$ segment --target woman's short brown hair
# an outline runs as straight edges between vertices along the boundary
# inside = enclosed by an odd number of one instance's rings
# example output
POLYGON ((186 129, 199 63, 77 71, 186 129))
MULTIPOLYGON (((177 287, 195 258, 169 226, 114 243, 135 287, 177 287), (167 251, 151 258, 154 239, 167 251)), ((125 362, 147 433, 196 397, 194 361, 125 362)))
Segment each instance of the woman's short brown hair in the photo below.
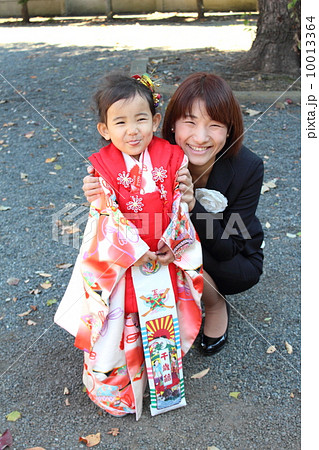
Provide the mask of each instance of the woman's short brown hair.
POLYGON ((199 99, 203 101, 206 107, 207 112, 211 119, 227 125, 228 135, 225 145, 221 151, 221 155, 226 158, 233 156, 238 152, 242 144, 243 136, 243 120, 240 106, 227 82, 220 77, 216 75, 204 72, 199 72, 190 75, 185 79, 177 89, 170 100, 165 113, 162 129, 162 136, 172 144, 176 144, 175 140, 174 129, 177 120, 191 113, 192 107, 195 101, 199 99))

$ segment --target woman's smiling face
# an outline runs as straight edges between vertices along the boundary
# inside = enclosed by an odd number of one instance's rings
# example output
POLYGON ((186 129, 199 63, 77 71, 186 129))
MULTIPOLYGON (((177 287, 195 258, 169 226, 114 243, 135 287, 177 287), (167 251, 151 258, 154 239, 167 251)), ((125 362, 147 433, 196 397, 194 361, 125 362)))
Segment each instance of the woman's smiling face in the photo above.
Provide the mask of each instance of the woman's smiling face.
POLYGON ((221 123, 211 119, 207 112, 205 104, 203 100, 199 100, 195 101, 189 114, 177 120, 175 124, 175 141, 183 150, 189 160, 190 165, 199 166, 206 170, 214 163, 216 155, 224 146, 227 138, 228 133, 227 126, 221 123))

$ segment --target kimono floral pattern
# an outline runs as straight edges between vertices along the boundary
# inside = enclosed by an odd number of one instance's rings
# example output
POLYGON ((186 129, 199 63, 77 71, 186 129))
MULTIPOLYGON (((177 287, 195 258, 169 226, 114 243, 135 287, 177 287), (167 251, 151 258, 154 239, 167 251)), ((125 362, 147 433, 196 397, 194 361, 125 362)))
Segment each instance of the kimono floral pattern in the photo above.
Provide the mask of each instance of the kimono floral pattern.
POLYGON ((137 213, 143 210, 144 205, 142 199, 143 198, 138 197, 138 195, 134 196, 131 196, 132 200, 127 203, 127 209, 132 210, 133 210, 134 213, 137 213))
POLYGON ((159 168, 155 167, 152 171, 152 175, 155 182, 156 182, 160 181, 162 184, 167 175, 167 170, 162 167, 159 168))
POLYGON ((124 171, 123 172, 118 174, 117 181, 121 184, 126 188, 128 188, 133 181, 133 179, 128 175, 130 174, 124 171))

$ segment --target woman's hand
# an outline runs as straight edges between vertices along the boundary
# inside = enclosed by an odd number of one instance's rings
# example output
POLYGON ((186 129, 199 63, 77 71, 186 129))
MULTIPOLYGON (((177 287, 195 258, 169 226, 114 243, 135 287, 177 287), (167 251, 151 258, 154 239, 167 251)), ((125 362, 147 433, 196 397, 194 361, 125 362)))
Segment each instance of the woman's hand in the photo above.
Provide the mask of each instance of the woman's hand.
POLYGON ((143 265, 152 261, 156 261, 157 259, 156 253, 152 252, 153 251, 148 250, 145 254, 134 263, 134 266, 139 266, 143 265))
POLYGON ((187 167, 182 167, 178 172, 177 181, 179 184, 179 188, 182 194, 182 201, 186 202, 188 204, 189 210, 190 211, 194 208, 196 200, 194 196, 194 188, 191 175, 187 167))
POLYGON ((83 184, 82 188, 84 192, 84 194, 86 198, 90 203, 99 198, 103 192, 103 190, 97 177, 91 176, 94 171, 94 170, 93 166, 89 166, 87 169, 89 175, 84 178, 83 180, 83 184))
POLYGON ((166 266, 174 261, 175 257, 171 249, 165 244, 161 247, 160 247, 158 251, 156 252, 155 253, 159 262, 164 266, 166 266))

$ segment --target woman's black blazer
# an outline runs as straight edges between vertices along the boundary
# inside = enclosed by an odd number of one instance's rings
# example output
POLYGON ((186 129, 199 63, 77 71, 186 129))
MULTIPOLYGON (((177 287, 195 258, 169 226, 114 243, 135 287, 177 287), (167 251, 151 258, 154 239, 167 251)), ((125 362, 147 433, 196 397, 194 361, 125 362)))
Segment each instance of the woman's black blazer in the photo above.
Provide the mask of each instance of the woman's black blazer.
POLYGON ((260 222, 256 216, 256 211, 260 195, 264 171, 262 159, 243 145, 237 155, 229 158, 216 158, 214 165, 207 182, 206 188, 219 191, 228 199, 228 205, 222 213, 208 213, 202 205, 197 201, 191 213, 191 218, 202 244, 216 260, 222 261, 231 259, 238 253, 248 256, 260 250, 264 235, 260 222))

